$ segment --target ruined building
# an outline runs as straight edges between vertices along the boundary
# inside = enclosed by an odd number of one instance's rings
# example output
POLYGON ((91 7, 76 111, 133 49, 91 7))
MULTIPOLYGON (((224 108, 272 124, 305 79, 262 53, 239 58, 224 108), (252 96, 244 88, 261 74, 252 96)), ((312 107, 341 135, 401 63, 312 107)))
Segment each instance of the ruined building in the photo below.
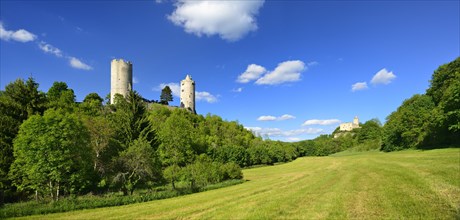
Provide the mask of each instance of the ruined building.
POLYGON ((351 131, 356 128, 360 128, 359 123, 359 121, 358 116, 355 116, 353 122, 344 123, 340 124, 340 126, 339 130, 342 131, 351 131))

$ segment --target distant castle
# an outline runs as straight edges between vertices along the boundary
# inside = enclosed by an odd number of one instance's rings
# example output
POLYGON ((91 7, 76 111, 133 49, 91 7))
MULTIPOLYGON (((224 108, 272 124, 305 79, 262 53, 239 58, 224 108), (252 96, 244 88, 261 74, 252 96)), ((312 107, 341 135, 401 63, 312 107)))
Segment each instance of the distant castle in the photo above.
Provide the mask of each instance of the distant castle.
POLYGON ((360 128, 359 123, 359 121, 358 116, 355 116, 353 120, 353 122, 344 123, 340 124, 340 126, 339 130, 342 131, 351 131, 356 128, 360 128))
MULTIPOLYGON (((113 59, 111 62, 111 84, 110 99, 110 103, 114 103, 115 94, 120 94, 125 97, 133 88, 132 83, 133 73, 133 67, 131 62, 120 59, 113 59)), ((186 75, 185 79, 181 81, 180 103, 180 107, 188 110, 196 114, 195 103, 195 83, 190 75, 186 75)))

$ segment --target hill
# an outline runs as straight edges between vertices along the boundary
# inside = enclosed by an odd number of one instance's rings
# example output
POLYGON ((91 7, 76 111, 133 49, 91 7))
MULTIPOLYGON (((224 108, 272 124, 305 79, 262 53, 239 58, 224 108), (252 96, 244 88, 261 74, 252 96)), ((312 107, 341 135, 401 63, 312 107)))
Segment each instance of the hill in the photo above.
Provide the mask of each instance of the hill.
POLYGON ((440 149, 438 150, 422 151, 410 150, 390 153, 372 152, 334 155, 326 157, 304 157, 285 164, 244 170, 244 175, 248 182, 230 187, 174 198, 124 206, 86 210, 56 214, 26 217, 31 218, 61 219, 65 218, 96 219, 119 218, 125 219, 142 218, 180 218, 247 219, 259 218, 270 219, 287 218, 291 219, 348 218, 381 219, 415 218, 420 219, 454 219, 460 217, 460 169, 459 165, 460 149, 440 149))

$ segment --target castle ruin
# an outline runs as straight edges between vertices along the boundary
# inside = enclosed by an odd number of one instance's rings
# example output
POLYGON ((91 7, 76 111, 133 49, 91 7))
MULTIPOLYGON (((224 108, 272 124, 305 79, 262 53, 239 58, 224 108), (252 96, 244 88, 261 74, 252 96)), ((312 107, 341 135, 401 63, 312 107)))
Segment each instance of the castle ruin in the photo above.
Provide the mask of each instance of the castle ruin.
MULTIPOLYGON (((113 59, 111 62, 111 80, 110 103, 114 104, 115 94, 120 94, 126 97, 129 92, 133 89, 132 85, 133 79, 133 66, 131 62, 120 59, 113 59)), ((185 79, 181 81, 180 103, 180 107, 188 110, 196 114, 195 103, 195 83, 190 75, 186 75, 185 79)))
POLYGON ((359 121, 358 116, 355 116, 353 120, 353 122, 344 123, 340 124, 340 126, 339 130, 342 131, 351 131, 356 128, 360 128, 359 123, 359 121))
POLYGON ((114 102, 115 94, 120 94, 124 96, 125 98, 128 93, 128 92, 132 90, 132 72, 133 68, 132 67, 132 63, 128 61, 124 61, 123 59, 113 59, 111 62, 111 80, 110 103, 113 104, 114 102))

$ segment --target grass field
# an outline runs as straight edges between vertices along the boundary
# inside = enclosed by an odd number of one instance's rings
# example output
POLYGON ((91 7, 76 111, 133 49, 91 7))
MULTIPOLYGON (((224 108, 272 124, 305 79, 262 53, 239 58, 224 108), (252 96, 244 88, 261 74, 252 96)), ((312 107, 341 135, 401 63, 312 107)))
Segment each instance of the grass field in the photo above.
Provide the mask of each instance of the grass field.
POLYGON ((396 219, 406 218, 413 219, 460 219, 460 149, 442 149, 426 151, 407 151, 391 153, 372 152, 334 155, 327 157, 299 158, 293 162, 275 166, 257 168, 244 170, 244 177, 249 181, 238 185, 175 198, 130 205, 37 216, 30 216, 25 218, 58 219, 140 219, 152 218, 161 219, 179 218, 212 219, 321 219, 325 218, 396 219))

